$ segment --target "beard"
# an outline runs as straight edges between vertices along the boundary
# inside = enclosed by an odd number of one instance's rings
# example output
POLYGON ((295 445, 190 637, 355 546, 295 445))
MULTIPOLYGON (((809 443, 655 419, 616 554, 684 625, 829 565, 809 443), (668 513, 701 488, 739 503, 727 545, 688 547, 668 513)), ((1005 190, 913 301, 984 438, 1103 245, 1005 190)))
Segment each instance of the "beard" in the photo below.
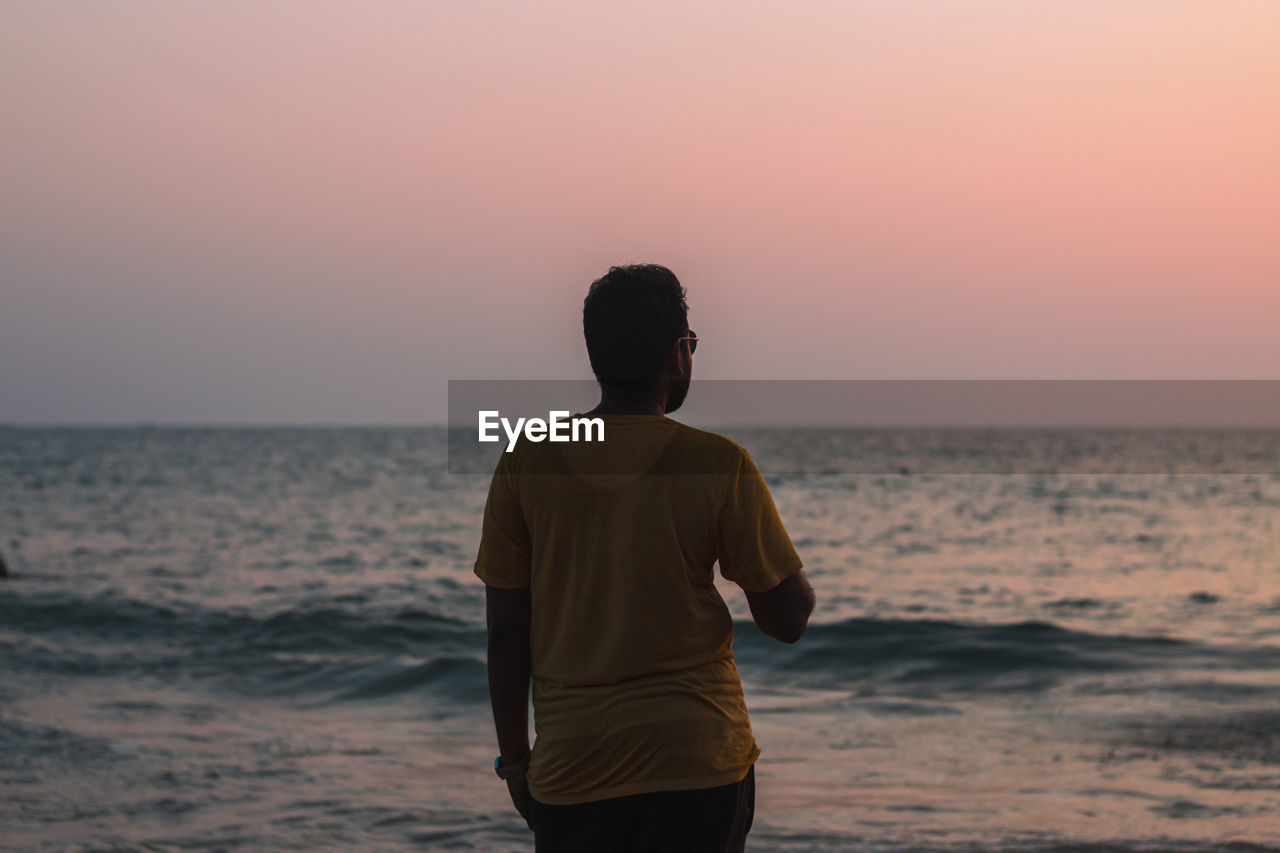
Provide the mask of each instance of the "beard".
POLYGON ((670 390, 665 408, 665 413, 669 414, 678 410, 685 400, 689 390, 691 381, 691 375, 686 374, 684 378, 678 383, 672 386, 670 390))

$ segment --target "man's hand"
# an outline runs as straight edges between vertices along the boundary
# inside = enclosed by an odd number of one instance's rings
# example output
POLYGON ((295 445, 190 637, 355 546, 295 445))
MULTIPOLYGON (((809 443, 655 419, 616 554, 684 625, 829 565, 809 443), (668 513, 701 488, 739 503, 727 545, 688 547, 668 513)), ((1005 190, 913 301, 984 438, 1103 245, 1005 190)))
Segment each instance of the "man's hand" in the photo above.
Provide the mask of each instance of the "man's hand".
POLYGON ((527 780, 526 775, 522 774, 511 779, 506 780, 510 797, 515 808, 532 830, 529 814, 529 801, 527 780))

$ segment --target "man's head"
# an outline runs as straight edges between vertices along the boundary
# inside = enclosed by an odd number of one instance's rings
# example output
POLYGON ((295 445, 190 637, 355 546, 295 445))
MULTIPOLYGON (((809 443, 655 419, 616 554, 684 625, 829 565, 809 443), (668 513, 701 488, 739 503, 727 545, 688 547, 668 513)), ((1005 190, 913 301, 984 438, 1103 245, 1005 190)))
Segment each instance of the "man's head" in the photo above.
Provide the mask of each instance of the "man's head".
POLYGON ((687 307, 684 289, 675 275, 667 268, 656 264, 613 266, 606 275, 592 283, 584 302, 583 327, 591 366, 601 385, 633 388, 669 385, 665 410, 674 411, 683 401, 688 389, 690 374, 688 359, 681 359, 682 336, 688 336, 687 307))

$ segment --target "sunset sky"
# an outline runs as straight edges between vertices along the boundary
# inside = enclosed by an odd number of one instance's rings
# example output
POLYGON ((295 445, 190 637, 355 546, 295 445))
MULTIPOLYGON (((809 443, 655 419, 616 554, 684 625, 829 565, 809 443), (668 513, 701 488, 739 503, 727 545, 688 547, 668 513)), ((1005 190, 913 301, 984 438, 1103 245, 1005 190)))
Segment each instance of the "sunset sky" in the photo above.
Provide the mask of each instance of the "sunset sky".
POLYGON ((689 288, 690 323, 701 337, 695 375, 719 378, 1280 378, 1280 2, 999 0, 883 2, 446 2, 6 2, 0 8, 0 423, 404 424, 443 421, 447 379, 589 377, 579 320, 586 286, 615 262, 667 263, 689 288))

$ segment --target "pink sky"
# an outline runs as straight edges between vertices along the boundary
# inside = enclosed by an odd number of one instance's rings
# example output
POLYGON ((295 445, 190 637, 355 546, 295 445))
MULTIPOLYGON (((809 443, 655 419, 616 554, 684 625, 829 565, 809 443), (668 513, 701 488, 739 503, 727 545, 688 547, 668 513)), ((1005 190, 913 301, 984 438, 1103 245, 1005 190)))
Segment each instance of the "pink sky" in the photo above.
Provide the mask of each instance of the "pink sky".
POLYGON ((0 422, 412 423, 442 420, 447 378, 587 376, 579 309, 587 284, 613 262, 667 262, 688 286, 701 377, 733 378, 1280 378, 1280 4, 1272 2, 971 2, 738 2, 6 3, 0 10, 0 97, 6 121, 0 171, 0 422))

